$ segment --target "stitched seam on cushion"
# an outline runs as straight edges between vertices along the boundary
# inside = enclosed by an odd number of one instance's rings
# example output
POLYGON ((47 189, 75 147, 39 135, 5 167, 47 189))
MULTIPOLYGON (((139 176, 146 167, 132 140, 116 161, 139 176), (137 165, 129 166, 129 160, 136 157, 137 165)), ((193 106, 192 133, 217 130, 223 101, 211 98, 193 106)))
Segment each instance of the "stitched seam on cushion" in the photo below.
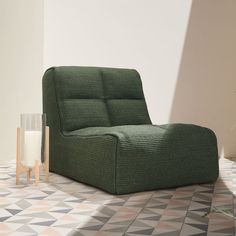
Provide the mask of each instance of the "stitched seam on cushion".
POLYGON ((109 122, 110 127, 112 124, 110 114, 108 107, 107 100, 105 92, 105 89, 103 77, 103 73, 102 69, 100 70, 99 71, 101 78, 102 85, 103 95, 103 100, 105 104, 108 118, 109 122))
POLYGON ((59 108, 58 94, 57 92, 55 78, 55 67, 53 67, 53 79, 54 89, 56 100, 57 107, 59 118, 60 128, 59 130, 62 135, 62 123, 61 119, 62 121, 61 116, 61 110, 59 108))
POLYGON ((102 100, 99 98, 64 98, 63 101, 65 101, 70 100, 68 101, 73 100, 102 100))
MULTIPOLYGON (((145 101, 145 99, 141 98, 108 98, 104 96, 105 97, 104 100, 141 100, 145 101)), ((100 98, 63 98, 63 102, 65 100, 100 100, 100 98)))
POLYGON ((113 136, 116 138, 116 144, 115 159, 115 166, 114 170, 115 172, 114 177, 115 175, 114 184, 114 188, 116 195, 118 193, 117 190, 117 171, 118 173, 117 169, 118 163, 117 165, 117 160, 118 146, 119 140, 117 136, 113 136))
POLYGON ((145 99, 143 98, 105 98, 108 100, 141 100, 145 101, 145 99))
POLYGON ((90 138, 97 137, 110 136, 118 138, 115 134, 104 134, 90 135, 92 134, 88 135, 84 135, 78 134, 67 135, 63 132, 64 133, 61 133, 63 137, 67 138, 74 137, 90 138))
POLYGON ((115 161, 114 173, 115 171, 114 177, 115 175, 114 184, 114 190, 116 194, 118 194, 117 189, 117 165, 118 167, 117 163, 117 159, 118 147, 119 139, 117 135, 113 134, 106 134, 106 135, 114 137, 116 140, 116 147, 115 154, 115 158, 114 163, 115 161))

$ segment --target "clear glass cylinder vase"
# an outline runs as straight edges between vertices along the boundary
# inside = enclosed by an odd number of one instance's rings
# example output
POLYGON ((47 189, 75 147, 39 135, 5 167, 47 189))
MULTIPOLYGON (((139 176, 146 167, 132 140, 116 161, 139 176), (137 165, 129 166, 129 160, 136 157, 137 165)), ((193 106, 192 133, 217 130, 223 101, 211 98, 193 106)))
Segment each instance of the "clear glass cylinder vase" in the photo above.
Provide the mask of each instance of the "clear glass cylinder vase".
POLYGON ((41 114, 35 113, 37 114, 21 114, 20 118, 21 142, 21 148, 20 146, 21 154, 21 164, 24 166, 31 168, 35 166, 36 161, 39 161, 39 164, 42 164, 44 162, 45 142, 45 136, 46 118, 46 114, 41 114))

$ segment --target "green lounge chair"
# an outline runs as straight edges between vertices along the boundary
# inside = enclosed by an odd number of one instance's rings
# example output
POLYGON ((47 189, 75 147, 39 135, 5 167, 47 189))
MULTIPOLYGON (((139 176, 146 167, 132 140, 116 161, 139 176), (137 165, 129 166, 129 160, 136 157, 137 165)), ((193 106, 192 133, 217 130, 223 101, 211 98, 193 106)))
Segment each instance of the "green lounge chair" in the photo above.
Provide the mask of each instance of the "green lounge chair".
POLYGON ((142 88, 140 76, 136 70, 92 67, 73 67, 54 67, 47 70, 43 78, 43 109, 47 116, 47 124, 50 128, 50 170, 54 172, 102 189, 114 194, 123 194, 132 192, 152 190, 194 184, 206 183, 215 181, 218 176, 218 156, 216 136, 210 129, 190 124, 179 124, 153 125, 149 116, 142 88))

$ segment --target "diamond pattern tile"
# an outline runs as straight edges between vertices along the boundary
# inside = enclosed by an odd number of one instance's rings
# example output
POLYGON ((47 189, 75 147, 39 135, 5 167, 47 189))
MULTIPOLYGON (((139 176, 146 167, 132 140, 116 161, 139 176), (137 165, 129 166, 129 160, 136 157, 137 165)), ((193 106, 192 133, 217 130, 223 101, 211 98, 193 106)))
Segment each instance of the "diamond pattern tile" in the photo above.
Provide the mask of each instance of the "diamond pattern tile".
POLYGON ((33 183, 26 185, 25 176, 21 177, 21 185, 15 186, 15 164, 11 163, 4 165, 0 165, 0 236, 14 235, 18 236, 53 235, 58 236, 62 235, 79 236, 139 236, 143 235, 174 236, 188 236, 193 235, 206 236, 220 236, 235 235, 236 217, 236 200, 234 196, 236 192, 236 162, 225 159, 220 159, 220 177, 215 184, 206 184, 181 187, 174 189, 168 189, 115 196, 104 192, 95 188, 82 184, 53 173, 50 174, 50 183, 40 182, 39 186, 34 186, 33 183))

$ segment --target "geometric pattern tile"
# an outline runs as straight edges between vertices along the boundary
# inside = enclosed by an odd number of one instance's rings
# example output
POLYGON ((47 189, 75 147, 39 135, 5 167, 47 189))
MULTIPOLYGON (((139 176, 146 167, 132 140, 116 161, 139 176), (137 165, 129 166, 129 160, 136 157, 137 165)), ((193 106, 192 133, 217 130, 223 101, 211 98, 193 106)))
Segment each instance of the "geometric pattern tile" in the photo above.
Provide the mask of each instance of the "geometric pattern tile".
POLYGON ((236 162, 225 159, 220 159, 220 177, 215 184, 206 184, 181 187, 174 189, 168 189, 115 196, 89 186, 74 181, 56 174, 50 172, 50 183, 40 182, 36 188, 31 182, 28 186, 25 181, 25 176, 21 176, 20 185, 15 186, 15 163, 11 163, 4 165, 0 165, 0 235, 5 236, 9 235, 16 236, 54 235, 87 236, 140 236, 145 235, 168 236, 187 236, 194 235, 202 236, 206 235, 211 236, 225 236, 235 235, 236 220, 236 198, 234 197, 236 193, 236 162))

